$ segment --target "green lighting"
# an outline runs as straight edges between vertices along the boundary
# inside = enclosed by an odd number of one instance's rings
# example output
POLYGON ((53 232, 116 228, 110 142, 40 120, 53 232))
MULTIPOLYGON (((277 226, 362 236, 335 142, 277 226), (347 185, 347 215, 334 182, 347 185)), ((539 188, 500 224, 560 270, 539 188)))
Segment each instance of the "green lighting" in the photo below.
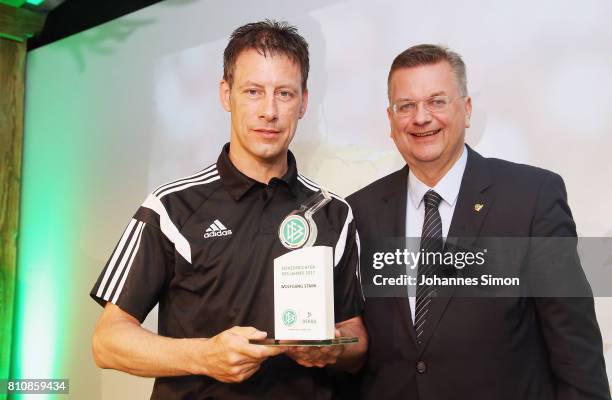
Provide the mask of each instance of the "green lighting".
POLYGON ((44 0, 26 0, 26 3, 37 6, 42 4, 43 2, 44 4, 44 0))
POLYGON ((22 6, 25 2, 25 0, 0 0, 0 4, 2 4, 13 7, 18 8, 22 6))
MULTIPOLYGON (((18 245, 13 336, 11 359, 11 378, 28 378, 47 379, 68 378, 78 382, 78 375, 70 376, 66 374, 71 343, 79 334, 70 325, 71 306, 75 303, 71 298, 76 291, 82 297, 82 288, 77 285, 79 271, 75 259, 79 249, 78 224, 79 218, 74 215, 79 212, 79 189, 82 184, 80 171, 76 166, 84 162, 83 152, 77 151, 84 144, 71 137, 77 128, 71 125, 76 119, 62 118, 72 105, 63 101, 53 102, 51 94, 58 89, 52 84, 45 84, 38 71, 43 65, 28 61, 28 80, 30 99, 26 98, 20 227, 18 245)), ((38 394, 15 396, 15 400, 29 399, 46 400, 56 396, 38 394)))

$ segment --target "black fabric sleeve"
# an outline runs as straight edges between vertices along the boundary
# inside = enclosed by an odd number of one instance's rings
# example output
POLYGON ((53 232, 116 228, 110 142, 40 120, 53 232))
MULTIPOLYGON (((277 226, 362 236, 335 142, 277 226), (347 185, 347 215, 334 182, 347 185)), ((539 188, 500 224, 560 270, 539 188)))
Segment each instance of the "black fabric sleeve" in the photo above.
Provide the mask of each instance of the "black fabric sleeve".
POLYGON ((571 238, 576 236, 575 225, 567 201, 566 191, 562 178, 552 173, 541 186, 537 206, 532 223, 531 236, 539 238, 530 250, 528 267, 540 274, 539 278, 559 282, 559 277, 563 281, 571 280, 574 287, 579 286, 585 297, 534 297, 539 322, 547 346, 551 368, 555 376, 557 396, 557 400, 602 399, 610 399, 610 395, 603 355, 602 338, 596 318, 590 287, 582 270, 575 243, 562 249, 557 245, 549 246, 551 238, 567 237, 571 238), (562 262, 555 262, 559 258, 563 258, 562 262))
POLYGON ((364 297, 361 285, 359 266, 359 240, 357 235, 355 222, 352 218, 352 213, 349 208, 350 222, 348 228, 345 246, 343 254, 338 265, 334 267, 334 281, 335 323, 342 322, 362 314, 364 307, 364 297))
POLYGON ((157 303, 162 292, 169 282, 174 261, 174 247, 160 229, 159 224, 159 215, 147 208, 141 206, 128 225, 91 291, 89 295, 103 307, 109 301, 142 322, 157 303))

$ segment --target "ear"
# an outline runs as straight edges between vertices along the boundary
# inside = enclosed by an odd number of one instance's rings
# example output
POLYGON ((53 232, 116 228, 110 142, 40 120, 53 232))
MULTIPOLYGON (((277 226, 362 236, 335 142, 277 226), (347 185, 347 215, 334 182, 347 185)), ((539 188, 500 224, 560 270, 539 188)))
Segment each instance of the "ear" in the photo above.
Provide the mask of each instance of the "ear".
POLYGON ((472 104, 471 97, 467 96, 465 100, 465 127, 468 128, 470 127, 471 123, 470 121, 472 109, 472 104))
POLYGON ((387 114, 391 130, 390 136, 392 137, 393 135, 393 119, 394 115, 391 106, 388 106, 386 110, 387 110, 387 114))
POLYGON ((228 82, 224 80, 221 80, 220 83, 219 92, 219 96, 222 107, 228 112, 232 111, 231 110, 230 94, 231 90, 230 86, 228 82))
POLYGON ((299 118, 300 119, 303 117, 306 111, 308 103, 309 94, 308 89, 305 89, 302 94, 302 102, 300 107, 299 118))

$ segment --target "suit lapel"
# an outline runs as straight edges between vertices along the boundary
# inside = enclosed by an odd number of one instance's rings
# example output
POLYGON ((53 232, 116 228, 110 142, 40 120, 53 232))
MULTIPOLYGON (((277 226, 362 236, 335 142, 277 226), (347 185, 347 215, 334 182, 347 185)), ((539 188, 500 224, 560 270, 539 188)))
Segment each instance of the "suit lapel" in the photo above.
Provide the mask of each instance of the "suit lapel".
POLYGON ((406 209, 408 168, 404 167, 393 174, 390 178, 387 191, 383 192, 381 197, 384 205, 383 209, 379 210, 377 224, 378 222, 377 231, 380 237, 405 237, 405 227, 406 209))
POLYGON ((485 219, 492 206, 494 200, 492 191, 488 189, 492 186, 492 182, 487 165, 486 160, 468 146, 468 158, 460 190, 449 231, 448 237, 453 240, 457 239, 457 244, 465 244, 469 245, 473 243, 478 235, 485 219))
MULTIPOLYGON (((478 236, 484 221, 494 201, 493 191, 488 190, 493 184, 484 158, 467 146, 468 157, 452 219, 446 243, 446 248, 470 248, 478 236)), ((455 289, 454 286, 443 286, 437 289, 437 297, 432 300, 429 311, 430 317, 425 326, 423 342, 418 355, 422 354, 446 309, 455 289)))
MULTIPOLYGON (((389 182, 388 190, 382 193, 382 197, 384 209, 379 211, 377 223, 377 231, 381 238, 404 238, 406 235, 406 218, 408 167, 405 167, 394 173, 389 182)), ((416 346, 416 340, 408 297, 406 292, 406 295, 389 299, 392 309, 393 315, 398 315, 404 330, 416 346)))

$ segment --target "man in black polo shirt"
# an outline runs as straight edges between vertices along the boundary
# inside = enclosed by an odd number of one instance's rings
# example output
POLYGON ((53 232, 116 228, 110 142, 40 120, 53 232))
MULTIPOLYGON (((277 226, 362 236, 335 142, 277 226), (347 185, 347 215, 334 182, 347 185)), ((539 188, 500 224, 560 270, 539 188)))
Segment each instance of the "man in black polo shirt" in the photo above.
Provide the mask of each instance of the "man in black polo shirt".
POLYGON ((347 203, 336 197, 313 217, 319 230, 315 245, 331 246, 334 252, 334 306, 337 336, 359 336, 360 344, 343 347, 316 348, 275 348, 249 344, 249 339, 261 339, 274 334, 273 307, 273 259, 289 251, 280 242, 278 232, 282 220, 319 190, 318 185, 298 173, 295 160, 288 147, 307 105, 308 52, 306 43, 294 28, 281 23, 266 21, 241 26, 232 35, 224 54, 224 75, 220 87, 221 104, 231 115, 230 143, 223 148, 217 162, 194 175, 162 186, 151 193, 133 217, 91 292, 91 296, 104 307, 93 337, 94 358, 100 367, 118 369, 135 375, 156 377, 152 399, 194 399, 213 398, 246 399, 331 398, 331 393, 323 366, 334 363, 337 368, 354 371, 360 368, 368 344, 360 315, 363 307, 363 297, 358 276, 358 240, 351 210, 347 203), (158 334, 150 333, 140 325, 157 302, 159 306, 158 334))

